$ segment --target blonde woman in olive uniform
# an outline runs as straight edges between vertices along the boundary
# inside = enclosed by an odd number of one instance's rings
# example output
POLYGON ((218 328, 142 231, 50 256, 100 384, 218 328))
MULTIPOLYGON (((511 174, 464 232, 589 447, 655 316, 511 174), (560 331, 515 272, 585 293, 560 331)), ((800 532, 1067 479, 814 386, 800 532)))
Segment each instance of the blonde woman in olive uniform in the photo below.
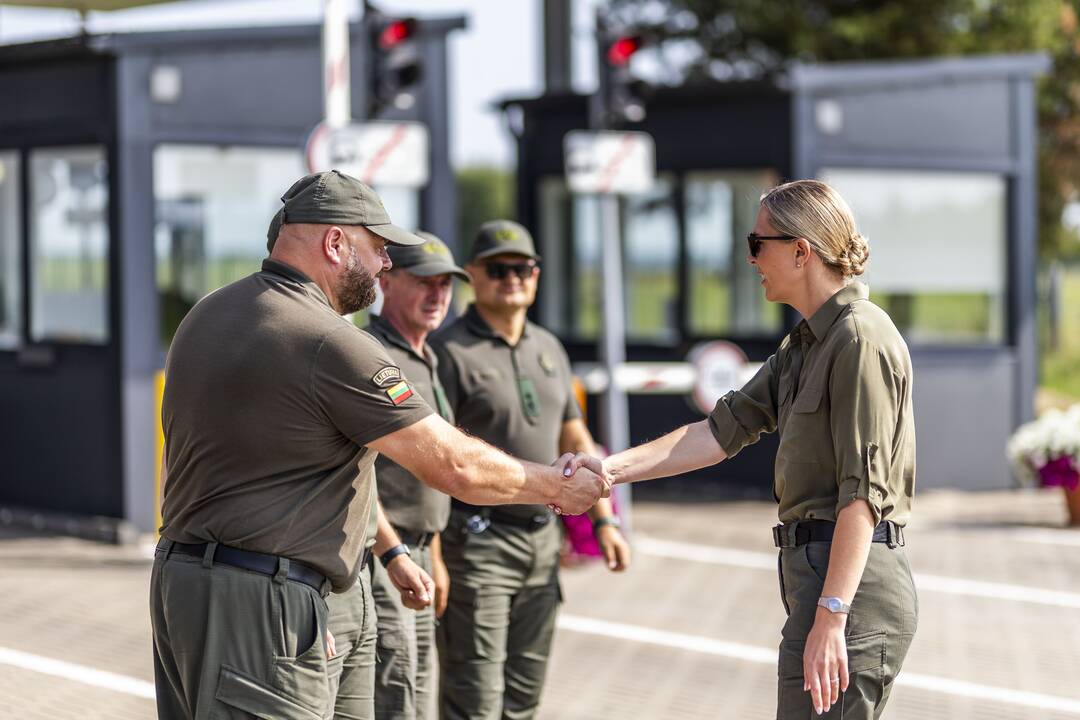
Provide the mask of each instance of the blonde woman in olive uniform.
MULTIPOLYGON (((912 411, 912 369, 907 347, 887 314, 868 300, 868 288, 851 280, 862 273, 870 251, 857 231, 850 209, 836 191, 819 181, 797 181, 777 187, 763 195, 754 230, 748 237, 750 263, 758 270, 768 300, 790 305, 805 317, 747 385, 722 397, 708 419, 681 428, 657 440, 610 457, 602 465, 614 484, 679 474, 716 463, 734 455, 767 432, 780 431, 774 485, 781 524, 774 531, 774 542, 780 549, 780 591, 788 614, 780 643, 777 718, 806 720, 815 712, 831 718, 876 718, 882 713, 917 626, 917 599, 903 545, 903 529, 909 518, 915 478, 915 436, 912 411)), ((598 464, 579 455, 574 462, 598 464)))

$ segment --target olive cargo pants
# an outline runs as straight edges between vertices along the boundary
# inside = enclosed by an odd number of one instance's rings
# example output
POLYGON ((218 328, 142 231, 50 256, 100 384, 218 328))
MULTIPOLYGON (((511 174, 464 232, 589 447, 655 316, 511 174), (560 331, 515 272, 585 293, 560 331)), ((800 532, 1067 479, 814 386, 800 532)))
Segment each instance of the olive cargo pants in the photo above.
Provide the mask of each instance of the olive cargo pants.
MULTIPOLYGON (((432 605, 417 612, 402 605, 400 593, 392 584, 386 570, 378 562, 373 566, 372 589, 377 615, 377 645, 374 699, 376 720, 425 720, 429 715, 432 699, 435 651, 435 614, 432 605)), ((410 554, 413 560, 430 575, 432 570, 430 550, 426 547, 412 549, 410 554)))
POLYGON ((328 610, 320 594, 308 585, 287 579, 288 561, 282 561, 274 577, 210 561, 213 545, 204 559, 171 552, 171 541, 163 538, 156 549, 151 579, 150 604, 154 643, 155 680, 159 718, 194 720, 273 717, 288 720, 320 720, 330 711, 324 636, 328 610))
POLYGON ((441 720, 526 720, 536 715, 544 682, 560 597, 558 574, 561 532, 556 518, 540 529, 530 530, 495 522, 478 534, 465 531, 466 514, 455 509, 443 537, 443 556, 452 581, 447 611, 438 627, 441 720))
POLYGON ((329 612, 328 627, 335 640, 335 656, 328 661, 329 689, 334 718, 345 720, 371 720, 375 717, 374 699, 376 649, 376 623, 375 604, 372 596, 370 567, 362 567, 357 582, 346 592, 327 596, 329 612))
POLYGON ((803 653, 807 636, 813 624, 829 561, 831 542, 811 542, 780 551, 780 572, 781 594, 789 615, 782 632, 778 671, 778 720, 840 720, 867 720, 881 716, 909 648, 917 626, 918 601, 907 558, 902 547, 890 548, 886 543, 872 542, 865 570, 853 601, 846 628, 849 674, 849 686, 829 711, 818 717, 814 711, 809 693, 803 690, 803 653))

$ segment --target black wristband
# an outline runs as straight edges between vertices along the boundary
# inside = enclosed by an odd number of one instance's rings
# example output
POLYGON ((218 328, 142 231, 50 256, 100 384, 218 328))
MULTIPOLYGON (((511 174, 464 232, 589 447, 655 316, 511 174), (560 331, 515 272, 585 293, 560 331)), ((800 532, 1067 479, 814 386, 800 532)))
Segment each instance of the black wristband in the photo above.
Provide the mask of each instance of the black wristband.
POLYGON ((384 568, 386 568, 392 560, 401 555, 410 555, 410 549, 406 544, 402 543, 389 549, 381 555, 379 559, 384 568))
POLYGON ((594 535, 602 528, 606 526, 611 526, 617 528, 615 529, 621 528, 621 521, 617 516, 613 515, 612 516, 600 517, 592 521, 594 535))

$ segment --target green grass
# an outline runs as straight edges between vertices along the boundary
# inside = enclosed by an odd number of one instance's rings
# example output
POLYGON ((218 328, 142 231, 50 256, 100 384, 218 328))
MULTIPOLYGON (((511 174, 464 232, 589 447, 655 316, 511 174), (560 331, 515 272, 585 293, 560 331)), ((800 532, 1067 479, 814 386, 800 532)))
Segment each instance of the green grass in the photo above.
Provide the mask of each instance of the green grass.
POLYGON ((1045 303, 1040 303, 1040 357, 1041 363, 1040 386, 1045 389, 1080 402, 1080 263, 1066 268, 1062 278, 1059 329, 1059 343, 1056 349, 1050 349, 1048 308, 1045 303))
POLYGON ((989 295, 984 293, 922 293, 915 295, 886 295, 871 292, 871 300, 887 312, 904 335, 914 342, 954 344, 971 343, 1000 343, 1003 339, 1004 324, 1003 309, 995 306, 989 295))

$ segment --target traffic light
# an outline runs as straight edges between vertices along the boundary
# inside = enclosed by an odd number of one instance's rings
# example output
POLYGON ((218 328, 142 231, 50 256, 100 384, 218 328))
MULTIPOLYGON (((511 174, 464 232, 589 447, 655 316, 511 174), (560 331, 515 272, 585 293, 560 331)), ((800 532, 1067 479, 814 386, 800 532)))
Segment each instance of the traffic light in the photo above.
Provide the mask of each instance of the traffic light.
POLYGON ((648 84, 631 74, 630 66, 632 58, 646 43, 644 37, 635 33, 611 34, 601 29, 598 34, 599 58, 599 91, 593 121, 603 128, 617 128, 629 123, 636 123, 644 120, 646 112, 645 106, 648 84))
POLYGON ((414 18, 389 18, 369 7, 365 15, 370 52, 369 56, 368 117, 374 117, 389 107, 408 110, 415 102, 415 87, 423 77, 422 50, 419 38, 419 22, 414 18))

